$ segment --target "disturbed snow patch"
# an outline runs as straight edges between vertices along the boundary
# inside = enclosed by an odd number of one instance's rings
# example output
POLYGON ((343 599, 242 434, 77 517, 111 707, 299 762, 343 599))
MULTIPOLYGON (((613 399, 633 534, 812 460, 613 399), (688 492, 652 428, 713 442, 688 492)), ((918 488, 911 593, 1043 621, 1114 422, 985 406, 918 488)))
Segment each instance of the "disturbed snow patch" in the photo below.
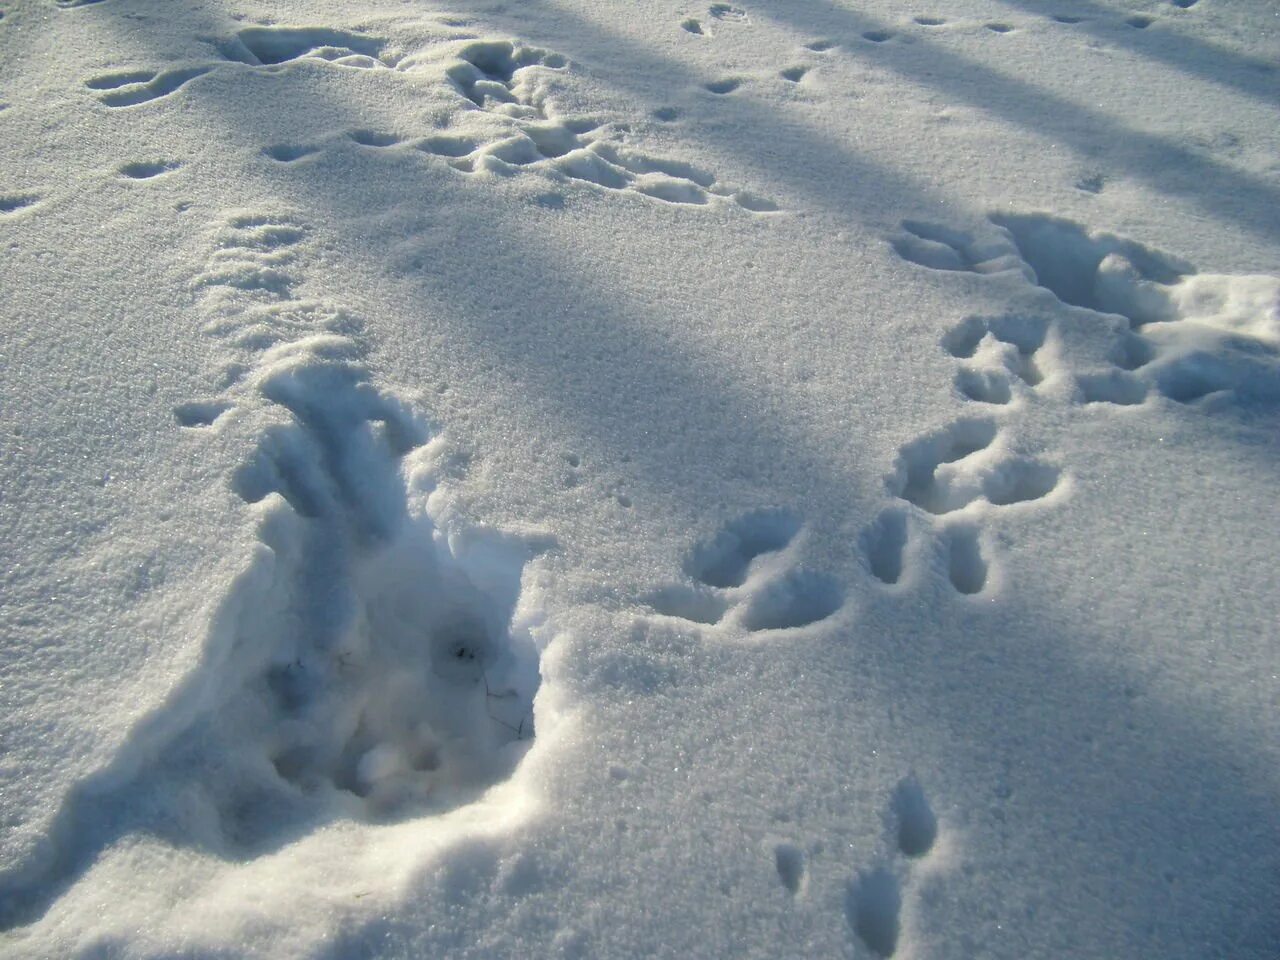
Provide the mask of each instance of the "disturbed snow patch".
POLYGON ((628 144, 631 122, 594 115, 564 115, 556 105, 556 95, 571 72, 571 61, 563 54, 504 38, 478 38, 466 31, 445 30, 428 19, 398 42, 364 32, 327 26, 254 26, 212 43, 219 58, 168 70, 133 68, 87 77, 84 83, 100 102, 111 108, 136 107, 169 97, 204 75, 238 70, 277 74, 296 64, 329 67, 350 78, 368 70, 383 70, 413 85, 416 97, 426 93, 436 101, 437 120, 428 130, 395 132, 371 129, 322 132, 317 143, 286 142, 263 144, 262 154, 281 164, 291 164, 348 140, 411 164, 428 157, 466 175, 510 176, 533 171, 561 184, 639 196, 669 204, 695 207, 728 201, 752 213, 772 213, 780 209, 773 200, 741 188, 685 160, 651 155, 628 144))
MULTIPOLYGON (((247 339, 230 318, 298 308, 290 287, 300 280, 293 253, 282 261, 279 244, 297 246, 306 231, 277 217, 237 214, 228 220, 235 244, 222 235, 202 285, 209 290, 206 307, 224 320, 208 326, 251 366, 234 406, 224 398, 209 402, 236 427, 243 422, 272 421, 257 433, 251 456, 231 474, 231 489, 258 512, 260 542, 247 568, 216 603, 202 662, 161 708, 138 724, 107 768, 74 788, 55 818, 44 850, 0 881, 0 930, 34 922, 106 852, 120 853, 140 840, 242 863, 262 859, 340 822, 383 824, 414 818, 443 824, 443 814, 468 806, 511 775, 533 737, 533 699, 540 683, 539 650, 529 631, 541 615, 527 597, 520 611, 522 573, 538 547, 532 539, 487 530, 451 517, 436 484, 444 448, 408 403, 372 382, 359 340, 297 324, 247 339)), ((491 801, 476 818, 496 815, 491 801)))

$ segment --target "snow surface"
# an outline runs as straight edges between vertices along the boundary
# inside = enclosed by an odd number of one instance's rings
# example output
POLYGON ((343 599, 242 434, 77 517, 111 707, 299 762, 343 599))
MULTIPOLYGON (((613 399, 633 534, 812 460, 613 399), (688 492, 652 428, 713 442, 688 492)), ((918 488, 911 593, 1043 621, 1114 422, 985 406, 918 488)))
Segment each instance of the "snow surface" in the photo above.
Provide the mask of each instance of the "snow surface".
POLYGON ((1271 0, 783 0, 695 4, 642 0, 171 2, 156 0, 0 2, 0 570, 0 954, 9 957, 449 957, 1268 958, 1280 957, 1280 497, 1280 8, 1271 0))

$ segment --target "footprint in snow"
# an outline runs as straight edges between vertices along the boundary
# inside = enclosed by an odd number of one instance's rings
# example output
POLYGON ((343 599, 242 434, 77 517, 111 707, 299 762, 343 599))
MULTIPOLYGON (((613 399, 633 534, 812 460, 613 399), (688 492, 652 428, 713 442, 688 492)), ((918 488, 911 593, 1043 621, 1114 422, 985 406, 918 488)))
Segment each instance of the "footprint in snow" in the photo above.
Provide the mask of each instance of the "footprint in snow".
POLYGON ((98 76, 85 81, 86 87, 96 92, 99 101, 112 108, 123 108, 141 105, 173 95, 192 81, 210 72, 212 66, 195 66, 162 72, 136 70, 98 76))
POLYGON ((231 403, 221 400, 210 400, 206 401, 193 401, 180 404, 174 408, 175 419, 181 427, 194 428, 208 427, 215 423, 220 416, 231 408, 231 403))
POLYGON ((741 86, 742 82, 741 78, 729 77, 709 82, 704 85, 705 89, 714 94, 723 95, 731 93, 736 90, 741 86))
MULTIPOLYGON (((1051 380, 1071 384, 1074 402, 1096 409, 1143 408, 1153 390, 1171 402, 1210 410, 1280 403, 1280 277, 1199 274, 1191 264, 1123 237, 1087 229, 1070 220, 1039 213, 991 215, 995 233, 983 237, 942 225, 908 220, 890 244, 903 261, 932 270, 995 276, 1040 286, 1048 295, 1042 312, 966 318, 942 335, 941 347, 961 364, 953 379, 959 399, 1006 417, 1028 399, 1053 403, 1040 386, 1051 380), (1073 372, 1062 364, 1055 311, 1077 326, 1086 321, 1111 332, 1110 366, 1073 372)), ((1007 429, 988 416, 963 419, 903 446, 887 486, 895 501, 862 532, 861 545, 871 574, 887 586, 901 583, 913 542, 933 534, 950 581, 961 594, 983 593, 990 579, 989 536, 983 528, 1005 509, 1040 504, 1062 487, 1062 468, 1045 459, 1013 452, 1007 429)))
POLYGON ((844 590, 831 576, 795 565, 793 545, 803 526, 798 515, 786 510, 766 510, 747 514, 724 526, 718 534, 691 550, 683 566, 687 581, 666 587, 647 597, 648 606, 658 614, 709 626, 722 625, 736 627, 750 633, 795 629, 822 621, 836 613, 844 603, 844 590))
POLYGON ((317 153, 320 148, 314 145, 300 144, 278 144, 265 147, 262 152, 271 159, 283 164, 292 163, 317 153))
MULTIPOLYGON (((469 104, 503 119, 507 131, 486 141, 442 129, 420 139, 368 128, 349 130, 335 138, 403 159, 415 155, 436 158, 460 173, 510 175, 530 171, 608 191, 633 194, 674 205, 705 206, 720 196, 755 214, 778 211, 778 205, 767 198, 719 183, 715 176, 687 162, 648 155, 611 140, 606 122, 599 118, 569 118, 550 115, 531 81, 537 70, 564 71, 569 60, 558 54, 505 40, 473 40, 460 45, 444 71, 448 83, 469 104)), ((312 45, 320 35, 313 32, 278 33, 242 32, 226 55, 233 59, 276 63, 320 55, 312 45)), ((292 164, 318 153, 319 145, 284 143, 265 146, 263 155, 280 164, 292 164)), ((345 50, 376 50, 373 38, 347 34, 327 38, 345 50)), ((672 123, 680 114, 673 106, 655 109, 654 119, 672 123)), ((708 85, 717 92, 728 93, 742 81, 735 78, 708 85)), ((139 83, 151 75, 126 78, 139 83)), ((341 65, 342 59, 320 58, 341 65)))
POLYGON ((176 161, 142 161, 126 163, 117 170, 122 178, 134 180, 146 180, 155 178, 179 169, 183 165, 176 161))
POLYGON ((1111 353, 1112 369, 1079 375, 1076 386, 1084 402, 1128 406, 1141 404, 1149 387, 1170 401, 1216 408, 1280 402, 1280 320, 1275 306, 1280 300, 1280 278, 1263 275, 1203 274, 1185 260, 1110 233, 1089 230, 1065 218, 1035 213, 992 215, 989 220, 999 228, 1025 266, 1022 273, 1062 304, 1087 310, 1101 321, 1110 315, 1123 317, 1128 328, 1117 331, 1111 353))
POLYGON ((777 843, 774 848, 774 862, 779 881, 787 892, 794 897, 804 895, 808 882, 806 854, 802 848, 793 843, 777 843))
POLYGON ((989 418, 961 419, 943 430, 922 437, 902 447, 887 487, 898 503, 885 509, 861 535, 861 545, 871 573, 885 585, 897 585, 904 575, 908 549, 913 538, 933 539, 939 546, 951 585, 962 594, 980 594, 988 584, 990 568, 982 526, 995 510, 1041 501, 1056 490, 1061 480, 1061 469, 1048 461, 1011 452, 1001 429, 989 418))
POLYGON ((42 199, 40 195, 32 193, 19 193, 15 194, 0 194, 0 218, 6 217, 34 207, 42 199))
POLYGON ((1106 175, 1100 172, 1095 171, 1080 176, 1075 183, 1076 189, 1086 193, 1099 194, 1103 191, 1106 185, 1107 179, 1106 175))
POLYGON ((900 945, 903 909, 913 903, 914 862, 926 858, 934 847, 938 833, 938 823, 922 787, 914 775, 907 775, 896 787, 886 812, 890 835, 886 843, 889 853, 875 866, 858 872, 847 884, 845 902, 847 920, 856 938, 878 958, 894 957, 900 945))
POLYGON ((750 22, 749 15, 745 9, 728 3, 714 3, 709 8, 709 15, 719 21, 728 23, 743 24, 750 22))

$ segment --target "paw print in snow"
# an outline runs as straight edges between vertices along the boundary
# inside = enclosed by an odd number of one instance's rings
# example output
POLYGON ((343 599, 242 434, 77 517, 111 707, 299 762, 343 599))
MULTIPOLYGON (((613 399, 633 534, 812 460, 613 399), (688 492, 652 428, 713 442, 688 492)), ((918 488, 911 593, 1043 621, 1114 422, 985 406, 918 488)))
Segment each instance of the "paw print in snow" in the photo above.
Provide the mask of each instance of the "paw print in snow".
POLYGON ((893 834, 888 852, 877 866, 859 872, 848 884, 845 903, 848 922, 858 940, 876 957, 889 958, 895 955, 900 945, 904 904, 913 908, 918 893, 917 862, 928 859, 938 837, 938 822, 923 789, 913 774, 899 782, 892 796, 886 818, 893 834))
POLYGON ((966 594, 978 594, 987 586, 990 567, 980 522, 996 511, 1045 499, 1059 487, 1062 479, 1060 468, 1042 459, 1014 452, 1006 435, 992 419, 962 419, 941 431, 918 438, 902 448, 887 487, 900 504, 886 508, 862 534, 862 547, 872 574, 884 584, 897 584, 903 576, 912 531, 935 533, 945 555, 949 579, 957 591, 966 594))
POLYGON ((647 597, 648 604, 656 613, 701 624, 734 627, 750 632, 793 629, 807 626, 830 617, 843 605, 844 591, 830 575, 796 566, 793 547, 803 525, 797 515, 787 510, 769 510, 749 513, 726 525, 717 535, 693 548, 684 563, 687 582, 670 585, 647 597))

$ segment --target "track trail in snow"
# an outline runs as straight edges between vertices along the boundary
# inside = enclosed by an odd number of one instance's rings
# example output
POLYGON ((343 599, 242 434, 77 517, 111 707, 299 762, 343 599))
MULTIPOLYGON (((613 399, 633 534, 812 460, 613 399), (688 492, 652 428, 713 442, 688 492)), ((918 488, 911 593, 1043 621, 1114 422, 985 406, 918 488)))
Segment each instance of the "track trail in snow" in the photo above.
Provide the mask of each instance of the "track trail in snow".
MULTIPOLYGON (((0 880, 2 928, 32 923, 114 842, 134 831, 233 860, 270 854, 337 819, 382 823, 447 813, 509 777, 532 737, 539 650, 519 618, 522 571, 540 546, 526 538, 473 529, 429 513, 425 504, 441 473, 433 428, 408 391, 380 384, 366 362, 371 348, 357 313, 320 295, 306 265, 313 226, 289 208, 254 207, 229 211, 210 228, 212 253, 198 278, 200 329, 224 351, 218 391, 190 398, 172 410, 177 426, 195 436, 252 428, 250 455, 227 472, 229 488, 256 514, 260 551, 220 605, 202 663, 158 713, 144 721, 103 773, 75 788, 59 812, 41 859, 0 880)), ((1165 399, 1202 414, 1280 400, 1280 283, 1270 277, 1204 275, 1177 258, 1049 214, 995 214, 975 232, 909 219, 889 244, 902 260, 927 271, 1020 276, 1049 292, 1041 310, 963 316, 937 344, 955 362, 956 419, 903 445, 885 477, 886 505, 859 535, 858 547, 875 582, 904 593, 932 571, 963 597, 991 598, 999 586, 999 528, 1005 517, 1055 509, 1070 495, 1072 469, 1051 451, 1024 448, 1018 421, 1028 403, 1060 403, 1064 385, 1080 415, 1134 415, 1165 399), (1118 317, 1108 363, 1076 369, 1062 347, 1063 329, 1086 315, 1099 324, 1118 317)), ((218 60, 160 69, 113 69, 85 78, 82 93, 114 114, 173 106, 215 71, 286 71, 302 64, 428 80, 453 94, 455 110, 430 130, 358 126, 260 146, 266 161, 302 172, 328 150, 359 149, 393 162, 442 164, 462 176, 537 175, 559 185, 687 207, 727 204, 756 215, 778 211, 778 204, 689 162, 638 150, 623 118, 560 115, 554 84, 575 66, 570 57, 513 40, 460 37, 411 50, 363 29, 267 26, 218 38, 218 60)), ((679 578, 642 600, 650 615, 682 621, 709 635, 781 640, 840 617, 850 585, 803 562, 807 524, 821 522, 788 507, 740 514, 688 549, 679 578)), ((857 944, 884 959, 897 954, 942 829, 922 785, 910 774, 887 801, 884 854, 848 879, 844 920, 857 944)), ((696 43, 751 24, 749 10, 720 2, 677 24, 696 43)), ((777 880, 790 897, 805 897, 811 885, 806 847, 781 842, 772 849, 777 880)), ((808 42, 771 82, 811 85, 837 40, 808 42)), ((181 163, 150 158, 117 166, 117 176, 141 182, 179 173, 181 163)), ((760 79, 728 74, 705 80, 697 94, 707 99, 741 97, 760 79)), ((0 222, 39 210, 42 194, 0 194, 0 222)), ((848 43, 902 43, 902 32, 876 29, 848 43)), ((959 26, 941 16, 912 19, 925 32, 959 26)), ((1020 29, 1002 21, 978 25, 998 36, 1020 29)), ((1079 189, 1101 193, 1106 178, 1090 174, 1079 189)), ((1158 23, 1144 14, 1123 21, 1141 31, 1158 23)), ((679 111, 666 106, 653 117, 673 122, 679 111)), ((97 0, 56 0, 67 9, 97 0)), ((1064 28, 1085 18, 1057 15, 1064 28)))
POLYGON ((450 119, 423 133, 370 129, 338 130, 308 142, 286 142, 263 145, 263 155, 280 164, 295 164, 314 157, 328 147, 349 142, 396 157, 401 163, 435 161, 463 174, 485 173, 503 176, 534 172, 562 184, 585 184, 609 192, 629 193, 677 205, 697 206, 728 201, 756 214, 777 211, 774 201, 718 179, 715 175, 690 163, 641 152, 624 140, 630 124, 601 116, 560 116, 554 105, 554 77, 573 68, 567 56, 505 39, 441 39, 406 52, 384 37, 339 28, 262 26, 244 29, 214 44, 222 59, 168 70, 128 69, 93 75, 83 82, 98 101, 113 109, 140 107, 172 96, 214 70, 284 71, 297 64, 327 64, 338 70, 385 70, 402 77, 405 83, 433 82, 453 91, 458 101, 450 119))
MULTIPOLYGON (((0 930, 33 923, 116 842, 135 833, 233 861, 272 853, 339 818, 374 823, 436 816, 467 803, 510 774, 534 734, 532 704, 539 680, 537 645, 518 614, 523 566, 546 542, 497 533, 426 512, 445 455, 415 403, 374 381, 364 325, 352 311, 324 297, 302 294, 317 287, 306 266, 314 229, 295 212, 270 206, 228 210, 209 230, 212 253, 195 281, 201 332, 219 346, 218 392, 178 403, 172 417, 184 432, 246 435, 252 452, 228 474, 230 489, 256 512, 260 549, 217 608, 201 662, 160 709, 137 724, 113 760, 66 796, 39 854, 0 879, 0 930)), ((548 78, 571 67, 566 57, 506 40, 456 39, 397 53, 385 38, 339 28, 262 26, 244 29, 215 43, 220 59, 157 69, 134 67, 96 72, 82 82, 88 96, 114 114, 173 107, 204 77, 225 70, 281 71, 303 62, 339 71, 384 70, 418 83, 422 75, 453 97, 461 130, 447 122, 418 137, 366 128, 333 132, 327 141, 267 144, 262 151, 271 163, 300 164, 334 142, 395 156, 402 162, 440 162, 463 174, 536 172, 550 179, 691 207, 726 201, 755 214, 776 209, 772 201, 724 183, 694 165, 641 152, 622 141, 625 123, 557 115, 545 89, 548 78)), ((831 582, 794 572, 743 608, 748 629, 779 629, 824 616, 839 603, 831 582)), ((121 179, 146 181, 180 172, 182 163, 140 159, 115 167, 121 179)), ((15 216, 39 205, 36 193, 0 197, 0 216, 15 216)))
POLYGON ((1067 476, 1065 466, 1042 454, 1016 451, 1016 424, 1025 403, 1057 403, 1064 394, 1088 413, 1113 408, 1140 411, 1153 394, 1209 414, 1230 409, 1246 411, 1280 402, 1280 281, 1273 277, 1200 274, 1186 262, 1109 233, 1093 232, 1070 220, 1037 214, 993 214, 982 238, 948 226, 907 220, 890 245, 903 260, 926 269, 987 275, 1018 274, 1049 294, 1037 311, 965 317, 944 334, 939 346, 959 363, 953 384, 960 401, 980 412, 904 446, 887 485, 897 503, 885 509, 861 536, 870 573, 890 587, 905 579, 910 558, 933 550, 959 594, 983 594, 992 578, 992 531, 1004 509, 1040 509, 1059 501, 1067 476), (1106 366, 1072 370, 1061 347, 1064 326, 1112 324, 1106 366), (916 542, 935 541, 933 549, 916 542))

